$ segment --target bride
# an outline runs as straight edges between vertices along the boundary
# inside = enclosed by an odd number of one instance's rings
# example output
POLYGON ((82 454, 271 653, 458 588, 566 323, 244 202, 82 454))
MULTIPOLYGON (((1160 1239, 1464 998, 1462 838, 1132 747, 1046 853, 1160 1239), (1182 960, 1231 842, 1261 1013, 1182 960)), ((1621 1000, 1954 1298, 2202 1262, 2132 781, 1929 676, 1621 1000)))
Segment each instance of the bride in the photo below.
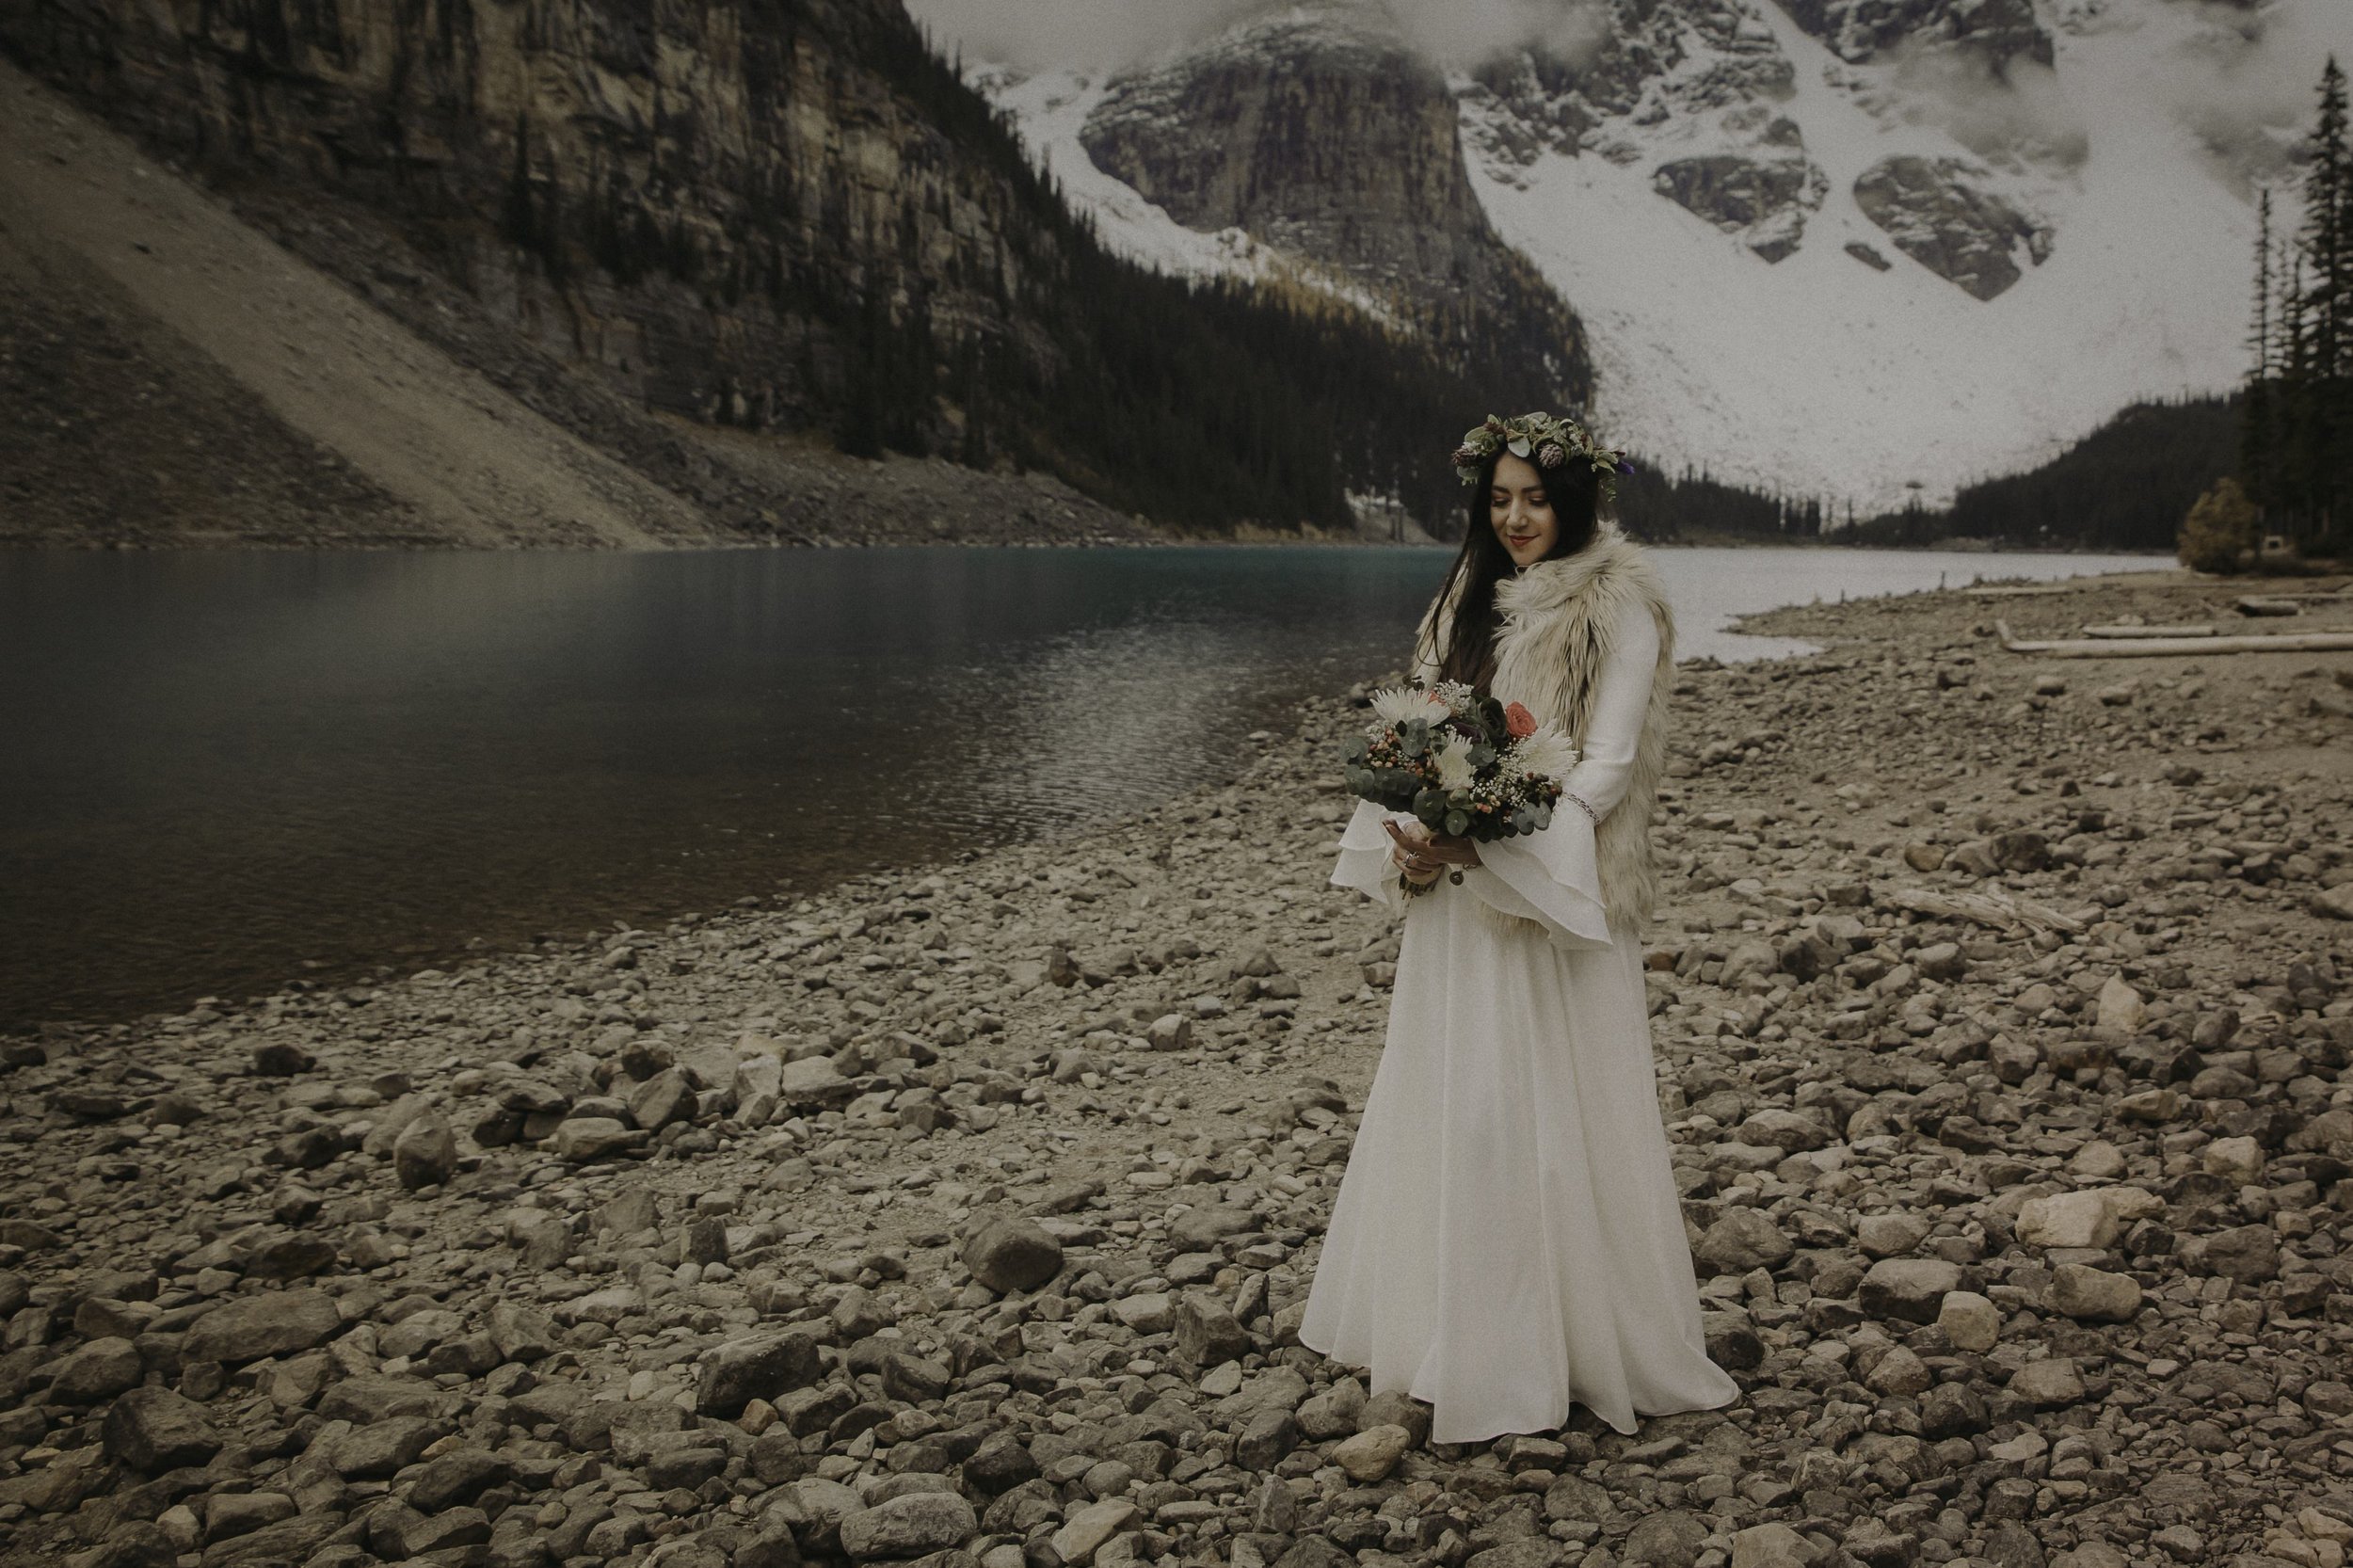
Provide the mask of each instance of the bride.
POLYGON ((1471 494, 1466 537, 1417 639, 1415 679, 1461 680, 1529 708, 1581 746, 1548 828, 1487 843, 1429 834, 1415 818, 1361 803, 1344 833, 1332 882, 1407 908, 1385 1048, 1323 1245, 1298 1336, 1308 1348, 1369 1371, 1372 1393, 1400 1389, 1433 1406, 1431 1439, 1456 1443, 1561 1428, 1577 1401, 1624 1433, 1642 1416, 1722 1406, 1738 1387, 1706 1354, 1691 1259, 1657 1099, 1639 936, 1657 893, 1648 827, 1662 760, 1673 625, 1649 561, 1611 520, 1614 478, 1631 468, 1575 423, 1535 413, 1474 428, 1453 459, 1471 494))

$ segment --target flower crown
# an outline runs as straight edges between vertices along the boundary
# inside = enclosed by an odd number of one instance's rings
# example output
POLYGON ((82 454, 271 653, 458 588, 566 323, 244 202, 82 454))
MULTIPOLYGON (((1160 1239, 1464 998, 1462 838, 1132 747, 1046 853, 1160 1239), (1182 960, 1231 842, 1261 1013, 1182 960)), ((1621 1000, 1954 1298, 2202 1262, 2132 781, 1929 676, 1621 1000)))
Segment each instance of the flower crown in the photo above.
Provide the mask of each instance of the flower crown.
POLYGON ((1600 445, 1585 428, 1575 421, 1537 411, 1506 420, 1490 414, 1481 424, 1469 430, 1450 458, 1464 486, 1476 486, 1485 462, 1504 451, 1534 462, 1542 470, 1555 470, 1567 464, 1572 455, 1589 463, 1599 476, 1597 489, 1602 505, 1613 502, 1616 476, 1636 472, 1622 452, 1600 445))

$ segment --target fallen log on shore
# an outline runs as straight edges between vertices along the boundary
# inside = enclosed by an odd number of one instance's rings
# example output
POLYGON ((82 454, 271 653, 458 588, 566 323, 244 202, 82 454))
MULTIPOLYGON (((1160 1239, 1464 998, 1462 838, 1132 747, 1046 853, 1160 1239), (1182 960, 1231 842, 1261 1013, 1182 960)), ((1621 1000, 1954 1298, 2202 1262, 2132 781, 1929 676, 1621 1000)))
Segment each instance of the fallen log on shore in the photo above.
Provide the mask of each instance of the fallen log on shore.
POLYGON ((2005 621, 1997 619, 1996 628, 2005 650, 2059 658, 2103 658, 2266 652, 2353 651, 2353 631, 2267 635, 2177 636, 2035 641, 2016 639, 2005 621))
POLYGON ((2088 625, 2083 628, 2083 636, 2091 638, 2122 639, 2167 637, 2211 637, 2217 634, 2217 628, 2210 624, 2188 624, 2161 626, 2117 624, 2113 625, 2088 625))
POLYGON ((1872 901, 1879 907, 1909 910, 1941 920, 1963 920, 1996 930, 2035 932, 2048 929, 2071 936, 2083 932, 2097 908, 2075 915, 2043 904, 1994 891, 1941 891, 1917 886, 1876 883, 1868 885, 1872 901))

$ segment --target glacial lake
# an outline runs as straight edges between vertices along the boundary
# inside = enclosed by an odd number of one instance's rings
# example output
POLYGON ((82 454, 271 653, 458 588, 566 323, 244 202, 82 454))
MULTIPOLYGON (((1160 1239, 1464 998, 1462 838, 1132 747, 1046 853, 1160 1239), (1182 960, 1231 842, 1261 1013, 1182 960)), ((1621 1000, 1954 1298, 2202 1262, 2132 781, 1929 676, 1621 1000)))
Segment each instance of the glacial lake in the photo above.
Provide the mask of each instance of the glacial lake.
MULTIPOLYGON (((0 1031, 53 1019, 103 1019, 426 964, 547 933, 580 934, 1016 840, 1047 840, 1232 775, 1294 700, 1396 669, 1449 555, 1432 550, 1241 547, 470 554, 293 552, 0 554, 0 1031)), ((1964 585, 1981 576, 2044 578, 2168 566, 2148 556, 1690 549, 1654 552, 1677 608, 1685 657, 1769 658, 1801 647, 1723 632, 1728 617, 1779 604, 1964 585)))

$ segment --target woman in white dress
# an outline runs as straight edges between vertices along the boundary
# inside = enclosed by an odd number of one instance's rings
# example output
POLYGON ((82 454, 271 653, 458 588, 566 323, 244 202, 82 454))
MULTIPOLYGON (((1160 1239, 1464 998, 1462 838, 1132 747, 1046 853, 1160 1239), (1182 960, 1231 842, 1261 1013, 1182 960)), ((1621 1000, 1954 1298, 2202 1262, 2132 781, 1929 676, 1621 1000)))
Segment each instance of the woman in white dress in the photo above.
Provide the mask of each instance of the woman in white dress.
POLYGON ((1705 1354, 1694 1272, 1657 1102, 1639 937, 1657 891, 1647 830, 1662 758, 1673 626, 1653 570, 1609 516, 1620 456, 1571 422, 1535 413, 1475 428, 1454 458, 1472 494, 1466 540, 1420 630, 1416 679, 1465 680, 1526 708, 1580 744, 1549 827, 1486 844, 1430 834, 1412 816, 1359 804, 1331 881, 1407 909, 1385 1041, 1298 1333, 1304 1344, 1433 1406, 1432 1440, 1456 1443, 1559 1429, 1579 1402, 1624 1433, 1642 1416, 1719 1407, 1737 1398, 1737 1384, 1705 1354))

